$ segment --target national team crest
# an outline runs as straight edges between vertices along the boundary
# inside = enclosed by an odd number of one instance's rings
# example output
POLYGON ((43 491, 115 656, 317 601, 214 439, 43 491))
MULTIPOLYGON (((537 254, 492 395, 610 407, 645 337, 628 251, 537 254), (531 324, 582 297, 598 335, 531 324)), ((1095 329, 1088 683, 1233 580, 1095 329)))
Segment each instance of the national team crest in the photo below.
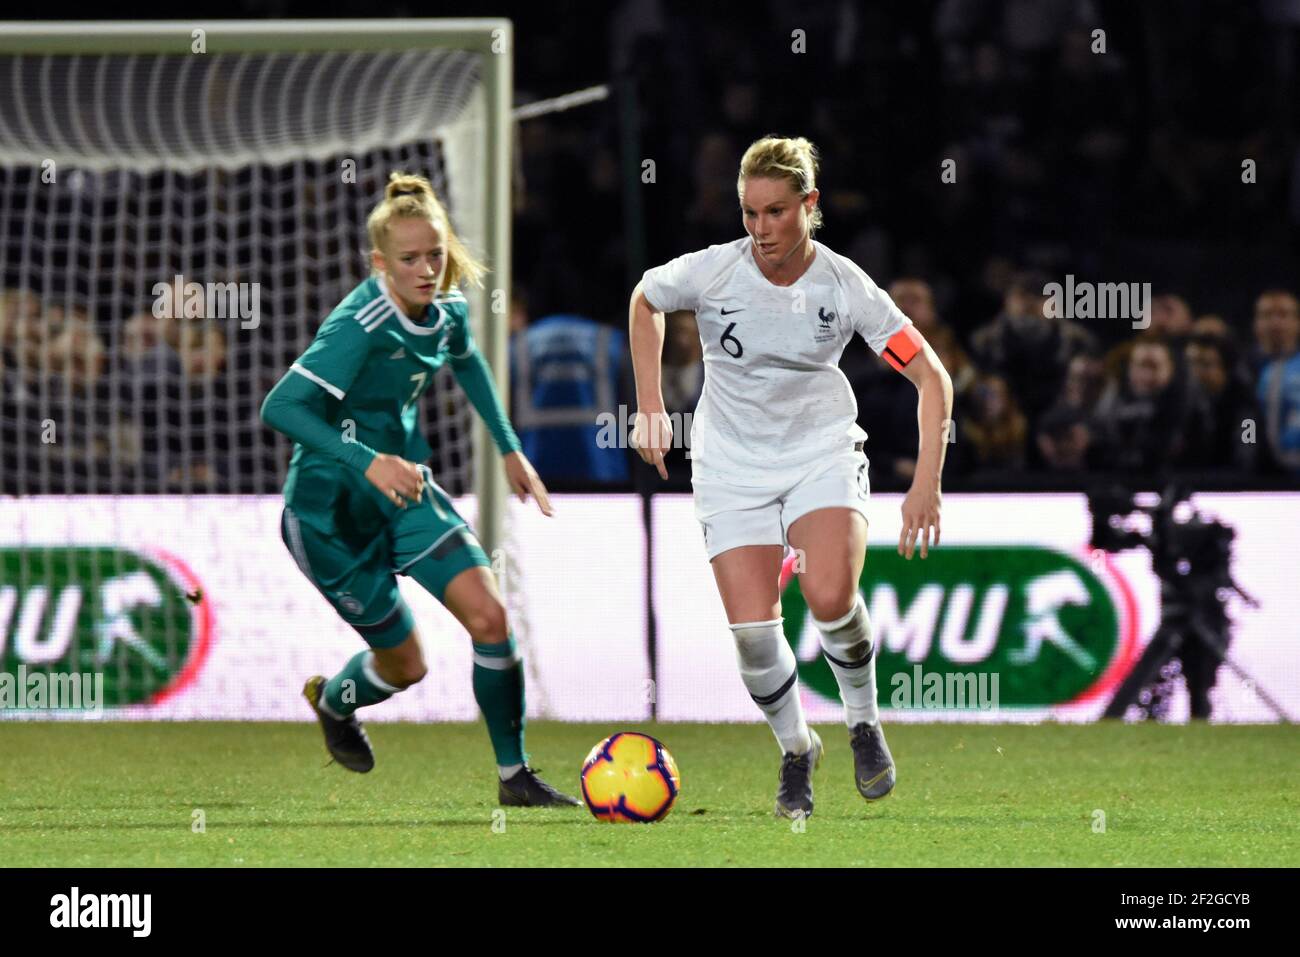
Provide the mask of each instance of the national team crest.
POLYGON ((836 318, 836 313, 832 311, 827 311, 824 307, 820 307, 818 311, 819 326, 814 330, 814 342, 824 342, 833 339, 835 335, 834 325, 836 318))

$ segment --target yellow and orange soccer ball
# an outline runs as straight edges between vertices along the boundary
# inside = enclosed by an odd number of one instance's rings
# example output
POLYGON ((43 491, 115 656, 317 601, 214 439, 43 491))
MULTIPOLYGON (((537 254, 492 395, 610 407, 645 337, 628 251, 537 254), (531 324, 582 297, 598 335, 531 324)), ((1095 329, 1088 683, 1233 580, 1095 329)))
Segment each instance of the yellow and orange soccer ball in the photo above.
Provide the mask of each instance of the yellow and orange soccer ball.
POLYGON ((593 815, 601 821, 624 823, 647 823, 661 821, 672 809, 680 790, 680 777, 674 758, 659 741, 647 735, 634 732, 620 732, 609 737, 595 746, 584 761, 580 775, 583 798, 593 815))

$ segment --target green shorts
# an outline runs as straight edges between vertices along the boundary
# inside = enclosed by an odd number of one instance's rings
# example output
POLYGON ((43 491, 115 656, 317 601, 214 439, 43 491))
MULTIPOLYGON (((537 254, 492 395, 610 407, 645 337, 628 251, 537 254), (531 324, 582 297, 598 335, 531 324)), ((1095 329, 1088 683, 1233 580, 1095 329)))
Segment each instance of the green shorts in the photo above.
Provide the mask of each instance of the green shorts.
POLYGON ((414 628, 414 618, 399 592, 396 575, 402 574, 412 578, 443 603, 447 586, 462 570, 491 564, 473 531, 455 509, 446 493, 434 482, 427 468, 420 466, 426 480, 421 501, 394 511, 386 526, 367 541, 352 541, 322 533, 306 515, 284 508, 280 534, 301 570, 370 646, 382 649, 398 646, 414 628))

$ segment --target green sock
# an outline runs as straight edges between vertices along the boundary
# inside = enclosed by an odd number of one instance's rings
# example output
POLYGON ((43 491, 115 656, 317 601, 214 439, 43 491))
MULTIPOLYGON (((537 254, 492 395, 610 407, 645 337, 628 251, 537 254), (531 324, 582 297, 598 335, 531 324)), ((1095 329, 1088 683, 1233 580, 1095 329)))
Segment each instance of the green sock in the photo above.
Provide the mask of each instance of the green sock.
POLYGON ((322 698, 322 703, 328 711, 341 718, 351 715, 358 708, 378 703, 386 700, 399 690, 383 682, 374 671, 372 652, 368 650, 359 653, 349 660, 342 670, 327 681, 322 698))
POLYGON ((472 684, 475 698, 485 719, 498 766, 522 765, 526 763, 524 748, 525 710, 524 678, 522 661, 518 654, 515 638, 511 632, 506 642, 493 644, 473 643, 473 675, 472 684))

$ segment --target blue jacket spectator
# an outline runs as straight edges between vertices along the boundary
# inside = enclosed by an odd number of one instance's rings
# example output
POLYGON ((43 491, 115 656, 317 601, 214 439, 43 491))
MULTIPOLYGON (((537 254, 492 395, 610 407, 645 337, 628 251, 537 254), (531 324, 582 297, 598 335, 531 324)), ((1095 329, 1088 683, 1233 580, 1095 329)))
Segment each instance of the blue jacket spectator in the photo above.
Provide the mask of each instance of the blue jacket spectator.
POLYGON ((1300 474, 1300 352, 1294 352, 1289 357, 1274 360, 1262 370, 1258 387, 1258 399, 1263 412, 1264 430, 1276 459, 1284 469, 1293 474, 1300 474))
POLYGON ((617 426, 603 429, 608 437, 611 433, 625 439, 629 429, 621 426, 624 418, 630 419, 632 412, 626 409, 625 381, 628 351, 627 334, 582 316, 561 314, 543 317, 512 337, 510 352, 513 420, 525 454, 545 481, 627 482, 630 476, 627 450, 598 441, 602 428, 601 413, 613 415, 617 426), (626 413, 620 416, 620 401, 626 413))

